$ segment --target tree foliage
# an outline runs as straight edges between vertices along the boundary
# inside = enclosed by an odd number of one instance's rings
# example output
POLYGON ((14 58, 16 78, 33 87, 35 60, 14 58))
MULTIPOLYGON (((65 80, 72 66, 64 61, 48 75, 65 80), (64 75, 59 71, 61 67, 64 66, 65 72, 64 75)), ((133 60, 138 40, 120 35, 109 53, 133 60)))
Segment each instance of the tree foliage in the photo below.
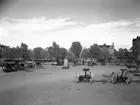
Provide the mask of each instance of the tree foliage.
POLYGON ((129 50, 125 48, 126 49, 120 48, 115 54, 116 57, 120 60, 124 60, 130 63, 133 63, 131 62, 137 60, 137 57, 132 53, 134 52, 130 51, 129 50))
POLYGON ((107 47, 105 46, 100 49, 101 51, 101 57, 102 59, 106 59, 109 58, 109 51, 107 47))
POLYGON ((43 52, 44 52, 43 48, 39 47, 35 47, 37 48, 34 48, 34 58, 37 59, 42 59, 44 56, 43 52))
POLYGON ((129 51, 126 49, 120 48, 115 54, 115 56, 119 59, 126 59, 124 58, 128 57, 129 51))
POLYGON ((30 61, 31 60, 35 59, 34 58, 34 50, 30 49, 28 51, 30 61))
POLYGON ((4 48, 2 53, 2 57, 5 58, 10 58, 8 59, 13 58, 12 47, 11 49, 8 45, 8 47, 4 48))
MULTIPOLYGON (((93 58, 97 59, 97 60, 101 58, 105 59, 108 58, 109 54, 109 51, 107 47, 102 47, 102 48, 96 44, 91 45, 90 48, 83 48, 83 50, 82 51, 82 46, 80 42, 76 41, 74 42, 73 42, 71 46, 69 51, 66 51, 68 50, 64 48, 59 46, 56 42, 53 42, 51 46, 46 48, 47 49, 40 48, 42 47, 37 47, 32 50, 33 49, 28 49, 28 45, 22 42, 20 46, 14 47, 6 47, 2 50, 3 49, 0 49, 0 53, 2 53, 2 57, 4 58, 15 59, 23 58, 25 60, 34 59, 32 58, 39 59, 45 58, 54 59, 58 59, 62 61, 66 56, 70 62, 71 61, 75 59, 83 58, 87 59, 88 58, 93 58)), ((126 49, 124 49, 120 48, 119 51, 115 51, 114 54, 117 58, 122 59, 127 59, 125 58, 134 59, 136 56, 136 51, 135 50, 136 46, 133 46, 131 49, 131 51, 129 51, 126 49)))
POLYGON ((59 45, 55 42, 53 42, 52 47, 51 45, 48 49, 49 57, 51 58, 55 58, 59 57, 59 45))
POLYGON ((15 47, 9 47, 9 46, 4 48, 2 53, 2 57, 4 58, 11 59, 19 59, 23 58, 24 60, 28 60, 29 58, 28 49, 28 45, 24 44, 26 43, 21 43, 21 44, 20 48, 19 46, 15 47))
POLYGON ((53 42, 52 46, 49 47, 47 52, 48 54, 47 53, 48 57, 48 58, 53 59, 61 59, 62 60, 66 57, 67 51, 65 48, 61 47, 55 42, 53 42))
POLYGON ((74 53, 72 51, 68 51, 66 56, 69 61, 73 61, 76 57, 74 53))
POLYGON ((87 59, 89 56, 89 49, 88 48, 84 48, 81 53, 81 58, 87 59))
POLYGON ((22 59, 27 60, 29 60, 30 56, 29 58, 28 47, 28 45, 22 42, 20 47, 21 51, 21 53, 22 59))
POLYGON ((80 42, 75 41, 75 42, 72 43, 71 47, 71 51, 75 54, 76 58, 79 58, 80 57, 81 49, 82 51, 82 46, 80 42))
POLYGON ((59 55, 61 59, 64 59, 66 57, 67 51, 65 48, 59 48, 59 54, 61 55, 59 55))
POLYGON ((89 56, 92 58, 99 59, 101 55, 101 52, 99 46, 96 44, 92 45, 91 44, 89 51, 89 56))

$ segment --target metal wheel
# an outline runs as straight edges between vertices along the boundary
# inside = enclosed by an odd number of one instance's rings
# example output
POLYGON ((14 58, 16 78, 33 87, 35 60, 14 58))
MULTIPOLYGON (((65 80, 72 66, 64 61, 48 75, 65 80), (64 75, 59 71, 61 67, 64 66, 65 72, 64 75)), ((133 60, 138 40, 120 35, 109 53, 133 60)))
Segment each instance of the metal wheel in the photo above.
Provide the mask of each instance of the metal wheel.
POLYGON ((5 73, 6 71, 7 73, 6 68, 3 64, 2 69, 5 73))
POLYGON ((90 83, 94 82, 93 81, 91 77, 90 79, 90 83))
POLYGON ((93 83, 93 75, 90 71, 90 77, 91 75, 90 82, 91 83, 93 83))
POLYGON ((128 72, 126 75, 125 83, 126 82, 128 84, 130 84, 131 80, 131 78, 128 72))
POLYGON ((117 77, 116 79, 116 74, 114 73, 112 73, 111 78, 110 78, 112 83, 114 84, 118 81, 116 81, 117 77))
POLYGON ((76 73, 76 83, 80 82, 79 81, 79 73, 76 73))
POLYGON ((79 83, 80 82, 78 77, 77 79, 76 77, 76 83, 79 83))

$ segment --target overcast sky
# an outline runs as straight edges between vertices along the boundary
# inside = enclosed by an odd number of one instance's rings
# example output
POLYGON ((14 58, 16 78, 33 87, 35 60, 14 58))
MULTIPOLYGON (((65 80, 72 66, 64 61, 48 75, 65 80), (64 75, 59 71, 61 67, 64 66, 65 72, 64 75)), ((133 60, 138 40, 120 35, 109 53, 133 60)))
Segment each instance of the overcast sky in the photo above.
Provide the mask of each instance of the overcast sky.
POLYGON ((54 40, 57 43, 62 47, 69 48, 73 41, 80 41, 83 46, 88 47, 92 44, 96 43, 99 44, 112 44, 113 40, 117 49, 121 47, 124 48, 124 47, 129 48, 132 46, 132 39, 140 34, 140 0, 0 0, 0 43, 11 46, 11 47, 19 45, 23 42, 28 44, 29 48, 33 48, 39 46, 45 48, 51 45, 54 40))

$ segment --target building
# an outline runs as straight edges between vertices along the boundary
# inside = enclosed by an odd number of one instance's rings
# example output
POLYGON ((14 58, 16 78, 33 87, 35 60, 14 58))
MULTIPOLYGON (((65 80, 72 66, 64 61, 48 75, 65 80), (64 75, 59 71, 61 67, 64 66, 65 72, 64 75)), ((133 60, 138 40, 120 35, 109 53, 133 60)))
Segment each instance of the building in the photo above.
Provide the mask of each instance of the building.
POLYGON ((135 55, 136 55, 139 60, 140 58, 140 37, 138 36, 132 40, 132 50, 134 54, 135 55))
POLYGON ((112 57, 110 58, 114 57, 115 48, 114 47, 114 43, 113 41, 112 45, 108 45, 104 44, 105 45, 99 45, 100 49, 102 53, 102 57, 106 59, 112 57))
POLYGON ((110 44, 109 51, 110 55, 114 57, 115 48, 114 45, 114 41, 111 46, 110 44))
POLYGON ((0 45, 0 58, 2 58, 2 53, 4 48, 8 46, 1 44, 0 45))

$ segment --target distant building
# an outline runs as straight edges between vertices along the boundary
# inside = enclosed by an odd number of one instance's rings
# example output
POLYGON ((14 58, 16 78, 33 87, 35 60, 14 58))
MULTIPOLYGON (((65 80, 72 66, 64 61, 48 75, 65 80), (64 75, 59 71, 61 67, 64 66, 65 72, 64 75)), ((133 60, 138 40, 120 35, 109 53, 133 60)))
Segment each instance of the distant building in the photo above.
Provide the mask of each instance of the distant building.
POLYGON ((134 54, 135 55, 139 58, 137 59, 140 59, 140 37, 138 35, 136 38, 132 40, 132 50, 134 54))
POLYGON ((8 46, 1 44, 0 45, 0 58, 2 58, 2 53, 4 48, 8 46))
POLYGON ((115 47, 114 46, 114 41, 111 46, 110 44, 109 50, 110 56, 111 54, 114 58, 115 47))
POLYGON ((105 45, 99 45, 101 51, 105 50, 103 51, 106 52, 106 58, 113 57, 114 57, 114 52, 116 51, 114 47, 114 43, 113 41, 112 45, 108 45, 104 44, 105 45))
POLYGON ((0 44, 0 49, 3 49, 8 46, 0 44))

